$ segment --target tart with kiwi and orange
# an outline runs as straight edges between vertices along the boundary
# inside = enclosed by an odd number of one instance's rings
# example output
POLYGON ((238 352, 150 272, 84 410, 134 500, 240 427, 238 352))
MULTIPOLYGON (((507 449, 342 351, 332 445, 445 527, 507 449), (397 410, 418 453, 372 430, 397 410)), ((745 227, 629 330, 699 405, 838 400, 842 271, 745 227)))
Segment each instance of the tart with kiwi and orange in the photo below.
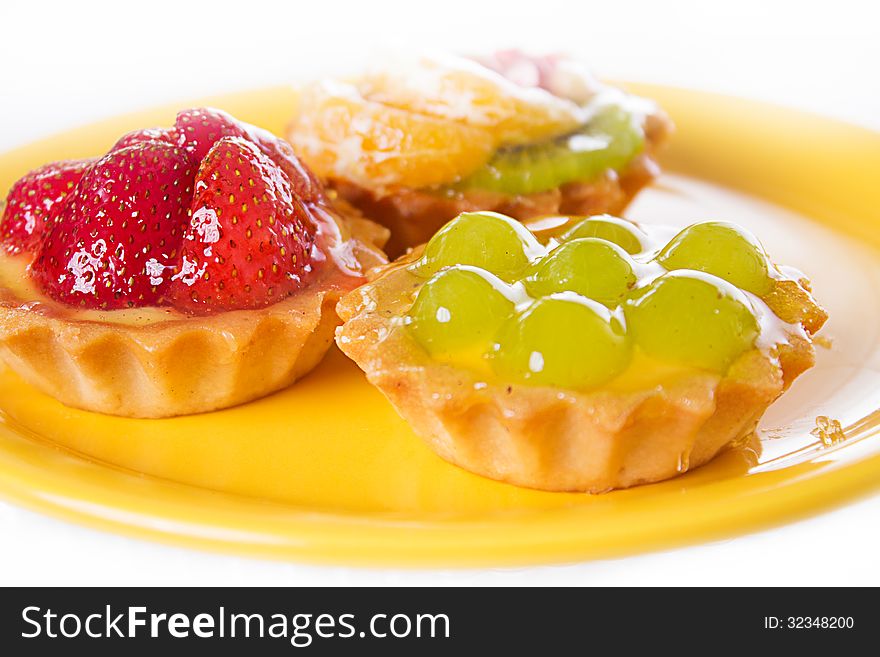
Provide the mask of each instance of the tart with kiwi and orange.
POLYGON ((338 320, 334 308, 341 295, 365 282, 365 270, 387 261, 380 248, 388 233, 342 203, 330 201, 321 185, 283 140, 215 109, 191 109, 179 113, 173 128, 140 130, 125 135, 101 158, 48 164, 25 175, 10 189, 0 223, 0 357, 21 377, 67 405, 115 415, 153 418, 209 411, 245 402, 283 388, 313 368, 330 346, 338 320))
POLYGON ((325 79, 303 86, 288 136, 298 155, 340 195, 392 230, 387 252, 394 257, 410 247, 426 242, 441 226, 463 211, 495 210, 521 220, 558 213, 577 214, 620 213, 638 191, 657 176, 656 152, 671 131, 671 122, 654 103, 600 82, 574 60, 559 56, 532 57, 508 50, 482 59, 430 54, 381 63, 350 80, 325 79))
POLYGON ((365 372, 421 437, 444 459, 486 477, 544 490, 599 492, 667 479, 709 461, 722 449, 748 439, 765 410, 814 362, 813 337, 827 317, 811 295, 807 278, 774 265, 758 240, 743 228, 724 222, 701 222, 680 230, 640 226, 609 215, 545 220, 533 231, 506 215, 482 212, 462 214, 442 228, 428 243, 377 271, 372 281, 342 298, 338 310, 344 322, 337 333, 337 343, 365 372))

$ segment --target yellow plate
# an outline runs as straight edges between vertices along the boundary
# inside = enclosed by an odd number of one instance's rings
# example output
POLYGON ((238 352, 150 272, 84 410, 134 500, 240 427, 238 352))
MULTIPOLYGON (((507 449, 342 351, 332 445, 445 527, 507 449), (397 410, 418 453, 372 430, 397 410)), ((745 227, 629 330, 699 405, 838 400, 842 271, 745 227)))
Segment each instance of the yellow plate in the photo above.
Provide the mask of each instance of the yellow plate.
MULTIPOLYGON (((880 480, 880 441, 876 436, 880 402, 880 258, 874 250, 880 225, 880 134, 812 116, 743 100, 662 87, 636 87, 668 108, 679 129, 666 161, 670 173, 636 201, 630 216, 642 221, 681 224, 710 216, 742 222, 759 232, 776 258, 809 272, 832 317, 825 333, 834 340, 830 350, 820 350, 818 365, 769 411, 760 428, 762 452, 734 451, 673 481, 599 496, 537 492, 488 481, 461 471, 432 455, 353 365, 335 350, 315 372, 293 388, 256 403, 208 415, 156 421, 124 420, 68 409, 21 383, 10 371, 0 372, 0 495, 65 519, 142 537, 257 556, 355 564, 432 565, 521 564, 615 556, 737 534, 801 517, 874 490, 880 480), (842 422, 845 438, 833 432, 811 432, 820 414, 842 422)), ((0 189, 44 161, 98 154, 127 129, 172 123, 173 107, 106 121, 0 156, 0 189)), ((290 89, 272 89, 208 100, 242 118, 281 132, 295 97, 290 89)))

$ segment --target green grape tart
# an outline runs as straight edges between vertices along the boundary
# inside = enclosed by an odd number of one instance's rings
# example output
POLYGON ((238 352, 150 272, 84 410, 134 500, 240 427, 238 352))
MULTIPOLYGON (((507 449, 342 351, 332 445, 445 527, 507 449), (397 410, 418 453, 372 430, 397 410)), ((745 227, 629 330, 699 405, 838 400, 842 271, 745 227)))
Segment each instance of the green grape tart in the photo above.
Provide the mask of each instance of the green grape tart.
POLYGON ((440 230, 424 247, 413 251, 339 306, 345 323, 337 341, 442 456, 469 469, 494 478, 552 490, 601 490, 661 479, 711 458, 723 445, 746 436, 766 408, 813 360, 812 336, 826 319, 804 279, 794 280, 774 265, 756 237, 737 225, 716 221, 698 222, 679 231, 658 227, 642 227, 609 215, 557 219, 535 233, 509 217, 491 212, 463 213, 440 230), (644 441, 657 431, 664 436, 656 446, 644 441), (559 444, 564 434, 572 444, 559 444))

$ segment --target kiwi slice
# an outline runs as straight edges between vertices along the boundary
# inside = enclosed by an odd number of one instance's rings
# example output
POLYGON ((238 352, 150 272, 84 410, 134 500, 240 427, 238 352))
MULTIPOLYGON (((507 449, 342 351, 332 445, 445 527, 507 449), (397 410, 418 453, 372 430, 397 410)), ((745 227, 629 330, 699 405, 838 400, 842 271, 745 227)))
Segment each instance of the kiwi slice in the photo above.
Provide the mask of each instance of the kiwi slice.
POLYGON ((512 195, 522 195, 544 192, 574 181, 592 181, 609 169, 620 170, 643 149, 644 135, 642 128, 633 115, 621 106, 611 104, 599 108, 590 121, 574 132, 538 143, 499 148, 488 163, 455 185, 454 189, 463 191, 472 190, 492 191, 512 195))

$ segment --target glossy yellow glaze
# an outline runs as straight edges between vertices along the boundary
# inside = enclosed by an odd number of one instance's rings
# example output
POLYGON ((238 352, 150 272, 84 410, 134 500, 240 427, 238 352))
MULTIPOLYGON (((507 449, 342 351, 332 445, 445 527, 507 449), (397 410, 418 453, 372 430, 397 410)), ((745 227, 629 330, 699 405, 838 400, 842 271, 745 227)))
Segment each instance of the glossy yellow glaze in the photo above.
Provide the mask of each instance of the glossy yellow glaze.
MULTIPOLYGON (((143 537, 258 556, 339 563, 403 565, 495 565, 534 563, 614 556, 737 534, 800 517, 874 490, 880 480, 880 261, 877 251, 880 198, 880 134, 749 101, 661 87, 634 87, 635 91, 657 98, 676 120, 679 129, 666 161, 673 171, 635 202, 632 218, 679 226, 704 217, 742 222, 763 238, 774 258, 808 271, 832 318, 823 333, 834 340, 832 350, 820 350, 819 361, 767 415, 760 429, 761 449, 744 448, 725 453, 708 465, 664 483, 596 496, 532 491, 486 480, 448 465, 428 450, 354 366, 334 349, 320 367, 293 388, 261 401, 208 415, 149 421, 112 418, 69 409, 22 384, 9 370, 0 371, 0 496, 67 519, 143 537), (819 415, 840 420, 846 439, 829 447, 811 432, 819 415), (789 207, 799 215, 730 190, 737 189, 789 207)), ((48 160, 97 154, 124 131, 146 125, 170 125, 175 107, 118 118, 0 155, 0 189, 28 170, 48 160)), ((280 132, 295 100, 294 91, 282 88, 201 101, 280 132)))

